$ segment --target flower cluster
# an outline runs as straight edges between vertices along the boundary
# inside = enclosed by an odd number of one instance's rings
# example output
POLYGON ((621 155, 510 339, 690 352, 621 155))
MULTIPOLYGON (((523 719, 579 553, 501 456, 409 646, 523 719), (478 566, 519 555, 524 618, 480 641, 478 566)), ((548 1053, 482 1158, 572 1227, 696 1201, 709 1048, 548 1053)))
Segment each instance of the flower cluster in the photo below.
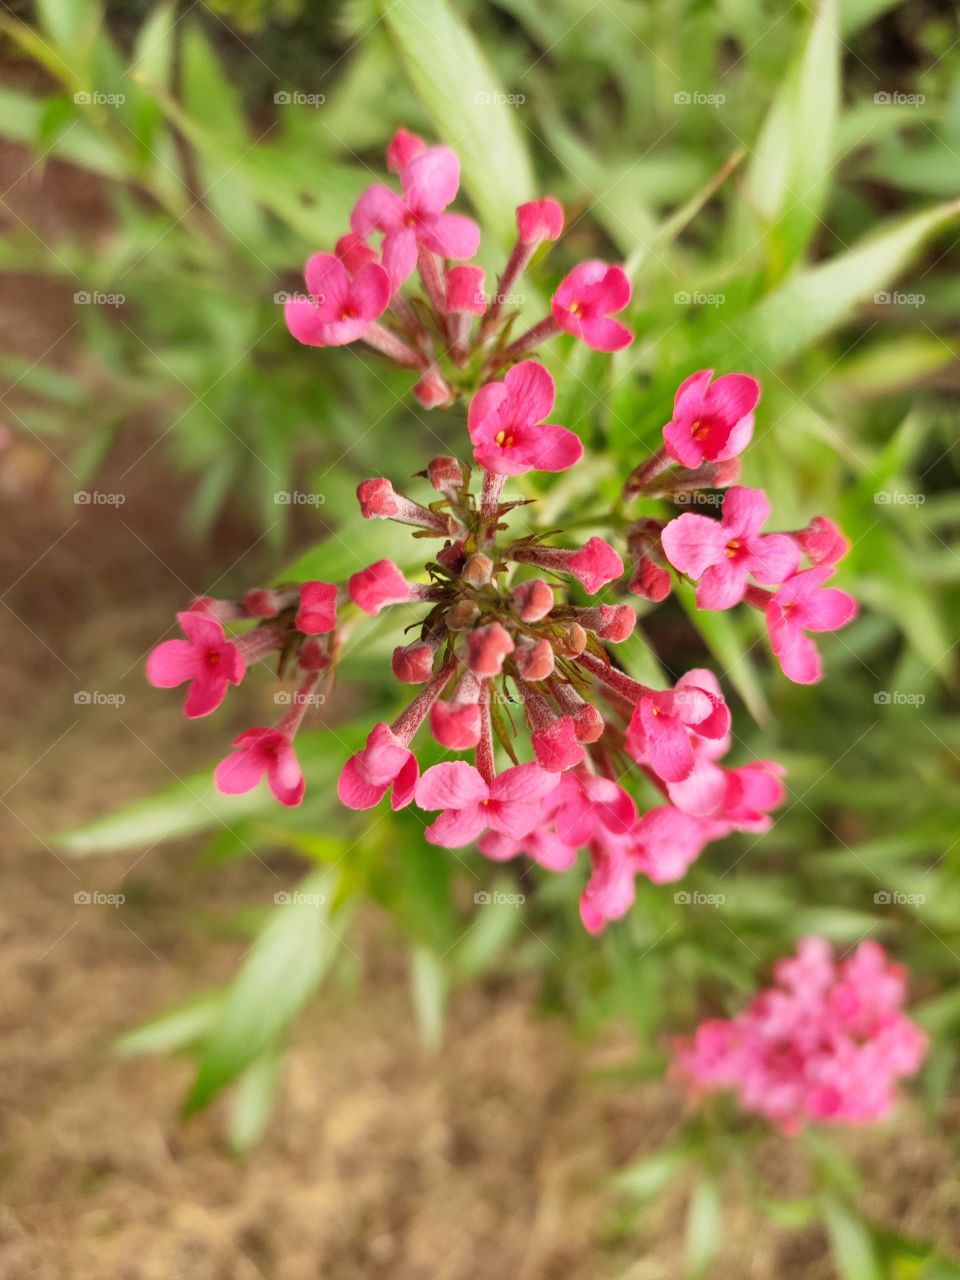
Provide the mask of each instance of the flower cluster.
POLYGON ((675 1068, 700 1093, 733 1088, 743 1109, 764 1116, 788 1132, 796 1132, 809 1122, 828 1124, 866 1124, 886 1117, 895 1105, 897 1081, 916 1074, 924 1058, 928 1041, 923 1031, 901 1011, 906 994, 903 969, 889 961, 880 945, 864 941, 849 958, 836 962, 826 940, 810 936, 800 942, 795 956, 780 961, 775 970, 775 985, 757 995, 746 1010, 731 1020, 708 1020, 701 1024, 692 1038, 677 1045, 675 1068))
POLYGON ((243 601, 199 600, 179 617, 186 639, 163 642, 148 659, 148 677, 161 688, 188 682, 187 715, 208 715, 254 661, 278 654, 281 672, 297 669, 302 683, 281 723, 242 733, 215 776, 223 792, 249 791, 263 775, 282 804, 299 804, 305 790, 292 739, 357 622, 397 605, 423 606, 391 658, 394 677, 419 689, 397 719, 373 726, 364 748, 345 761, 337 789, 344 806, 368 810, 388 795, 395 810, 413 804, 431 816, 426 840, 451 849, 472 844, 498 862, 524 854, 551 871, 566 870, 583 850, 591 863, 580 915, 593 933, 629 910, 638 874, 658 883, 680 879, 708 842, 734 831, 764 831, 783 796, 780 765, 764 759, 730 767, 723 762, 732 742, 730 714, 717 678, 705 668, 686 672, 671 688, 649 688, 617 664, 615 647, 630 638, 638 619, 630 595, 661 601, 672 590, 674 571, 696 582, 698 607, 721 610, 743 601, 764 611, 773 649, 788 677, 805 683, 820 677, 819 655, 807 632, 832 631, 854 616, 853 598, 824 584, 847 547, 842 534, 823 516, 796 533, 760 533, 771 510, 763 492, 738 486, 739 456, 751 438, 760 385, 747 374, 696 372, 679 387, 661 447, 630 474, 615 509, 596 515, 597 532, 583 540, 509 525, 522 501, 505 498, 506 479, 533 471, 562 472, 578 464, 584 450, 576 433, 551 420, 556 397, 553 379, 532 349, 563 330, 601 352, 624 349, 633 336, 614 316, 630 303, 630 285, 622 268, 594 261, 575 266, 552 295, 551 314, 511 343, 508 297, 538 246, 561 235, 564 212, 551 198, 519 206, 516 244, 490 300, 479 267, 452 264, 476 253, 480 231, 470 219, 446 211, 459 189, 459 165, 453 152, 400 131, 388 148, 388 168, 399 176, 400 193, 378 183, 363 194, 335 254, 316 254, 306 266, 310 296, 287 303, 287 323, 296 338, 316 346, 360 339, 422 375, 414 391, 424 405, 464 398, 473 466, 451 455, 432 458, 411 497, 382 475, 362 481, 356 493, 364 519, 397 521, 436 546, 413 581, 391 559, 380 559, 341 583, 311 582, 251 592, 243 601), (412 743, 422 728, 453 758, 421 771, 412 743), (724 489, 722 520, 691 511, 663 520, 664 509, 706 501, 724 489), (417 269, 424 296, 408 298, 400 290, 417 269), (228 640, 224 624, 255 623, 245 634, 228 640), (629 779, 646 795, 645 810, 622 784, 629 779))
MULTIPOLYGON (((337 242, 334 253, 316 253, 305 266, 306 295, 292 297, 285 305, 286 323, 294 338, 310 346, 335 346, 361 340, 404 367, 421 372, 413 393, 426 409, 449 404, 480 379, 510 365, 552 337, 566 331, 600 352, 618 351, 632 342, 632 332, 613 317, 628 305, 632 290, 623 268, 595 260, 581 263, 562 280, 552 297, 550 314, 511 342, 508 338, 518 314, 514 289, 541 244, 559 239, 565 222, 562 207, 551 198, 524 203, 516 210, 517 242, 492 295, 486 294, 484 269, 465 263, 476 255, 480 241, 480 227, 466 216, 446 212, 459 191, 460 167, 456 154, 447 146, 430 147, 418 136, 400 129, 387 149, 387 166, 399 178, 400 192, 377 182, 360 196, 351 216, 351 230, 337 242), (416 270, 422 292, 409 297, 403 290, 416 270)), ((523 438, 504 465, 521 469, 537 435, 532 428, 542 415, 515 424, 523 438)), ((477 408, 488 428, 496 415, 496 396, 491 396, 477 408)), ((553 463, 568 466, 574 460, 560 443, 553 463)), ((486 441, 487 455, 497 451, 486 441)))

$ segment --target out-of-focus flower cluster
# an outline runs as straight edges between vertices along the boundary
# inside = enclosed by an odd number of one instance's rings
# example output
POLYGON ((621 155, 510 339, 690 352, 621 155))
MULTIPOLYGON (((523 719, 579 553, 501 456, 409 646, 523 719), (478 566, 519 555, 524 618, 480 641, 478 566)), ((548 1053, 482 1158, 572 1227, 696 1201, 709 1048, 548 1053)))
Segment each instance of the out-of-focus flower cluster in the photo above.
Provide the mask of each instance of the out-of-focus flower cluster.
POLYGON ((215 774, 218 787, 228 793, 250 790, 263 775, 282 804, 299 804, 305 787, 292 742, 307 709, 332 675, 347 635, 363 617, 399 605, 421 605, 423 611, 393 652, 393 676, 419 689, 396 720, 373 725, 364 748, 345 761, 338 785, 340 801, 353 809, 414 804, 430 816, 426 840, 452 849, 474 843, 493 861, 526 855, 551 871, 567 870, 585 850, 590 870, 580 909, 585 928, 595 933, 630 909, 638 874, 658 883, 678 880, 710 841, 734 831, 762 832, 783 796, 782 768, 773 761, 724 764, 731 742, 730 714, 716 675, 702 668, 686 672, 669 688, 648 688, 617 665, 616 646, 630 638, 638 619, 630 595, 656 602, 670 594, 675 573, 696 582, 700 609, 727 609, 743 601, 764 612, 773 651, 789 678, 806 683, 820 678, 820 657, 809 633, 838 629, 856 613, 853 598, 826 584, 848 544, 825 516, 792 533, 761 533, 771 509, 763 491, 738 486, 739 455, 751 439, 760 385, 747 374, 698 371, 681 384, 660 448, 627 477, 617 510, 596 523, 610 538, 510 531, 518 502, 504 498, 505 478, 535 471, 562 472, 579 463, 584 450, 576 433, 551 420, 555 383, 533 350, 563 330, 601 352, 622 350, 633 337, 614 317, 630 303, 630 282, 621 267, 593 261, 574 267, 553 294, 550 314, 512 342, 512 292, 539 245, 561 235, 564 212, 549 198, 517 208, 517 242, 490 298, 480 268, 462 264, 478 249, 479 229, 469 218, 446 211, 458 192, 460 166, 453 152, 400 131, 388 149, 388 168, 399 177, 400 192, 377 183, 362 195, 335 253, 311 257, 306 273, 309 295, 287 303, 286 321, 295 338, 314 346, 361 340, 420 375, 414 393, 428 407, 464 398, 473 467, 451 455, 432 458, 409 495, 381 475, 361 482, 357 496, 364 519, 397 521, 434 546, 414 581, 384 557, 342 583, 310 582, 251 592, 243 601, 200 600, 179 618, 186 638, 163 642, 148 659, 148 678, 162 688, 188 682, 187 715, 211 713, 252 663, 276 653, 282 671, 297 670, 302 683, 280 724, 245 731, 215 774), (668 521, 635 511, 638 503, 706 506, 725 489, 721 520, 689 510, 668 521), (413 741, 423 729, 452 757, 421 772, 413 741), (655 803, 641 811, 624 782, 637 782, 655 803), (228 639, 224 625, 255 621, 245 634, 228 639), (402 292, 416 270, 423 292, 402 292))
POLYGON ((802 939, 794 956, 780 961, 775 970, 775 985, 757 995, 746 1010, 731 1020, 711 1019, 701 1024, 692 1038, 677 1045, 674 1070, 700 1093, 733 1089, 743 1110, 761 1115, 792 1134, 808 1124, 866 1124, 885 1118, 896 1103, 898 1081, 917 1073, 928 1047, 925 1033, 904 1014, 905 978, 903 968, 890 962, 880 945, 865 940, 850 957, 836 962, 829 944, 819 937, 802 939))

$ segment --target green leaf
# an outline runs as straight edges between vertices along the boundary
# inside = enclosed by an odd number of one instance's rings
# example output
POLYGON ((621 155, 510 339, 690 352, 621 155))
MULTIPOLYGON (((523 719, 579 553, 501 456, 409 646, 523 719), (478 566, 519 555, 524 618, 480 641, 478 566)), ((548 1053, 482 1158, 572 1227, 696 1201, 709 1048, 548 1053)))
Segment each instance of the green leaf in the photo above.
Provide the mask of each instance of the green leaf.
POLYGON ((838 17, 836 0, 820 0, 805 46, 796 62, 788 71, 764 123, 747 177, 747 193, 765 224, 768 249, 775 274, 779 277, 803 252, 821 216, 826 200, 834 145, 833 138, 840 102, 838 17))
POLYGON ((239 1079, 231 1107, 229 1130, 229 1141, 233 1150, 241 1153, 248 1150, 258 1142, 262 1136, 274 1105, 282 1061, 280 1054, 265 1054, 250 1065, 239 1079))
POLYGON ((687 1154, 677 1146, 635 1163, 618 1172, 612 1180, 612 1185, 615 1190, 639 1201, 651 1200, 662 1192, 687 1164, 687 1154))
POLYGON ((339 948, 343 914, 332 915, 331 904, 336 888, 336 877, 326 869, 306 877, 291 900, 275 907, 270 922, 252 947, 241 970, 226 991, 220 1010, 207 1036, 196 1077, 184 1106, 186 1115, 198 1111, 264 1053, 273 1052, 285 1030, 319 984, 339 948))
POLYGON ((745 368, 762 374, 785 363, 811 344, 844 322, 857 305, 871 299, 875 293, 900 275, 927 239, 960 213, 960 201, 951 201, 897 223, 859 243, 855 248, 824 263, 794 275, 735 322, 737 327, 726 326, 726 333, 701 351, 700 364, 728 369, 745 368))
POLYGON ((174 1052, 188 1048, 208 1034, 215 1021, 222 1003, 222 992, 213 992, 204 995, 150 1021, 119 1038, 115 1046, 117 1052, 125 1056, 133 1056, 174 1052))
POLYGON ((824 1218, 838 1271, 843 1280, 881 1280, 881 1272, 868 1225, 836 1196, 826 1196, 823 1205, 824 1218))
POLYGON ((705 1177, 698 1182, 693 1191, 687 1213, 685 1239, 686 1274, 692 1280, 703 1275, 716 1251, 721 1236, 721 1205, 718 1189, 712 1179, 705 1177))
POLYGON ((380 0, 384 21, 396 43, 410 79, 438 133, 460 155, 464 186, 485 224, 505 245, 515 237, 514 210, 518 204, 531 198, 534 191, 533 175, 518 119, 518 106, 510 103, 493 70, 474 37, 446 0, 419 0, 416 5, 392 3, 380 0))
POLYGON ((412 1000, 422 1041, 428 1049, 439 1048, 443 1037, 444 1015, 449 986, 448 974, 441 958, 436 952, 426 946, 414 946, 411 953, 410 979, 412 1000))

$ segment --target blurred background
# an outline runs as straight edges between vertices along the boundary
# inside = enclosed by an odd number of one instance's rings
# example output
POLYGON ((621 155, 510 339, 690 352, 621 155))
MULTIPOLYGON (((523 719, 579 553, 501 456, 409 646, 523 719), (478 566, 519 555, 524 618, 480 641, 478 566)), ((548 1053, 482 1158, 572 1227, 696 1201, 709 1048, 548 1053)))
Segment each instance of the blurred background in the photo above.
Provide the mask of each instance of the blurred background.
POLYGON ((960 1000, 957 659, 960 184, 960 32, 952 4, 882 0, 648 0, 352 1, 188 0, 175 4, 13 0, 0 6, 0 376, 3 842, 0 1276, 156 1279, 518 1276, 522 1280, 960 1276, 957 1071, 960 1000), (399 124, 454 146, 463 158, 463 203, 482 221, 488 279, 509 252, 514 205, 542 191, 568 209, 566 237, 533 270, 526 306, 535 320, 560 275, 585 255, 626 261, 634 282, 634 347, 613 359, 563 345, 549 360, 563 392, 555 417, 583 436, 591 464, 540 496, 552 513, 589 514, 657 441, 678 381, 704 365, 759 376, 765 393, 744 480, 769 489, 780 528, 835 514, 854 543, 840 579, 865 605, 854 627, 825 640, 826 682, 802 689, 772 673, 755 617, 693 614, 684 595, 645 620, 653 650, 630 646, 633 669, 662 680, 698 662, 725 673, 743 753, 786 763, 790 795, 770 834, 711 846, 682 887, 643 885, 629 919, 590 940, 576 919, 580 881, 429 848, 409 811, 365 824, 330 802, 341 761, 398 702, 388 663, 395 625, 372 624, 351 651, 335 695, 302 741, 309 799, 283 814, 259 794, 228 802, 209 790, 210 765, 286 686, 247 681, 213 720, 185 724, 178 698, 146 687, 142 660, 191 597, 308 576, 336 579, 385 554, 383 526, 360 525, 355 483, 386 466, 397 480, 463 437, 460 417, 417 407, 406 376, 355 350, 303 350, 285 332, 281 306, 309 252, 333 246, 361 189, 384 175, 383 148, 399 124), (784 1138, 719 1106, 699 1115, 665 1076, 671 1036, 742 1007, 797 937, 821 932, 844 952, 872 936, 912 970, 913 1012, 934 1038, 929 1062, 893 1121, 870 1131, 784 1138))

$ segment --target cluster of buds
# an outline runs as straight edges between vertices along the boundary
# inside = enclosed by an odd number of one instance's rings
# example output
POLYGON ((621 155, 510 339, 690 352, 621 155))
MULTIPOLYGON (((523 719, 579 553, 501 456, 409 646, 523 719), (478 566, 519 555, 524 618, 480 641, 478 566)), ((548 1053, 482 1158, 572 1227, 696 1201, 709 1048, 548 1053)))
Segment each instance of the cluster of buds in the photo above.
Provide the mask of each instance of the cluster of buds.
POLYGON ((874 941, 864 941, 850 957, 837 962, 824 938, 810 937, 801 940, 795 956, 780 961, 775 970, 775 985, 757 995, 746 1009, 734 1018, 703 1021, 692 1037, 676 1045, 675 1071, 700 1094, 732 1088, 743 1110, 764 1116, 788 1133, 795 1133, 811 1122, 823 1124, 866 1124, 885 1118, 895 1105, 897 1082, 916 1073, 926 1055, 927 1037, 902 1011, 905 995, 905 974, 874 941))
POLYGON ((675 572, 697 582, 698 607, 719 610, 743 601, 764 611, 774 652, 788 677, 805 683, 820 678, 819 655, 807 632, 835 630, 856 613, 852 597, 823 585, 847 547, 842 534, 823 516, 798 533, 760 534, 770 507, 761 491, 738 486, 739 456, 751 438, 760 385, 749 375, 696 372, 679 387, 661 448, 629 474, 617 509, 596 519, 611 540, 594 535, 575 546, 561 533, 510 533, 511 516, 524 502, 505 498, 505 478, 534 471, 561 472, 577 464, 584 450, 575 432, 548 420, 556 403, 554 381, 543 364, 524 356, 562 329, 602 351, 622 349, 633 335, 610 315, 626 307, 631 289, 622 268, 592 261, 574 268, 553 295, 552 314, 510 344, 504 301, 539 243, 559 236, 564 215, 553 199, 518 208, 518 242, 488 305, 477 268, 449 265, 476 252, 480 231, 468 218, 444 212, 459 188, 455 154, 400 131, 388 150, 388 167, 400 176, 402 195, 377 184, 362 195, 336 254, 311 258, 306 281, 316 296, 287 303, 287 324, 299 340, 325 346, 359 338, 422 374, 415 393, 424 404, 465 398, 473 466, 452 456, 435 457, 419 476, 420 491, 408 497, 382 476, 363 481, 357 490, 362 517, 396 521, 437 546, 415 582, 385 558, 336 583, 313 582, 251 593, 243 602, 200 600, 179 618, 187 639, 163 642, 149 658, 148 676, 162 688, 189 681, 187 715, 209 714, 253 661, 277 653, 281 673, 296 666, 303 682, 279 725, 245 732, 215 774, 222 792, 249 791, 263 775, 282 804, 299 804, 305 790, 292 739, 322 680, 330 680, 347 634, 362 618, 394 606, 423 605, 412 635, 392 653, 393 676, 419 690, 395 721, 374 725, 364 748, 345 761, 338 786, 340 800, 351 809, 414 805, 432 815, 426 840, 451 849, 474 843, 494 861, 527 855, 549 870, 565 870, 586 850, 592 868, 580 902, 584 926, 594 933, 629 910, 638 874, 658 883, 680 879, 708 842, 734 831, 764 831, 783 796, 780 765, 762 759, 730 768, 721 762, 731 744, 730 714, 718 681, 708 669, 690 670, 668 689, 645 686, 616 664, 616 646, 630 638, 638 618, 630 594, 658 602, 670 593, 675 572), (686 511, 670 521, 634 511, 636 503, 688 505, 725 489, 722 520, 686 511), (421 728, 455 758, 421 770, 412 745, 421 728), (399 288, 418 267, 426 298, 405 298, 399 288), (256 622, 238 639, 227 639, 224 623, 256 622), (649 802, 643 813, 623 782, 638 783, 649 802))
POLYGON ((597 351, 618 351, 632 342, 632 332, 612 317, 628 305, 632 290, 623 268, 595 260, 581 263, 560 283, 551 300, 550 313, 511 341, 518 314, 516 287, 540 245, 559 239, 564 225, 563 209, 551 198, 524 203, 516 211, 517 241, 492 294, 486 293, 484 269, 467 263, 478 251, 481 229, 469 217, 445 212, 460 190, 460 164, 455 152, 444 146, 430 147, 418 136, 400 129, 387 149, 387 167, 399 177, 400 193, 378 182, 363 192, 351 214, 351 230, 337 242, 334 253, 316 253, 305 268, 306 294, 288 299, 285 308, 286 325, 297 340, 311 346, 337 346, 360 340, 405 368, 420 372, 413 393, 425 408, 445 406, 561 332, 572 334, 597 351), (403 292, 416 271, 421 290, 403 292))

